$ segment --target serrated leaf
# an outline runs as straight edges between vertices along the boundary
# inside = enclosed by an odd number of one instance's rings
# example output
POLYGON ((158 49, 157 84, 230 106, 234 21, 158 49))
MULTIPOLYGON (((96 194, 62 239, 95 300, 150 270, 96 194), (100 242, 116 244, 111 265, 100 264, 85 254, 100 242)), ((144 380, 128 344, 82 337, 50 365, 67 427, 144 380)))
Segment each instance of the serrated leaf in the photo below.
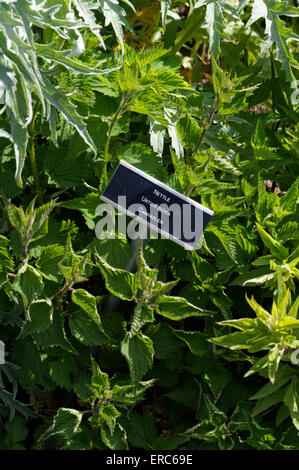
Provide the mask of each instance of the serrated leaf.
POLYGON ((226 4, 228 7, 229 2, 224 2, 220 0, 198 0, 193 8, 198 8, 206 4, 206 20, 209 30, 209 47, 212 54, 215 58, 218 58, 220 51, 220 38, 229 39, 229 37, 225 31, 224 18, 223 14, 226 4))
POLYGON ((268 268, 260 268, 243 274, 239 276, 230 283, 229 285, 234 286, 238 285, 245 286, 250 286, 261 285, 275 277, 275 273, 270 271, 268 268))
POLYGON ((95 360, 92 360, 92 375, 91 386, 93 390, 96 394, 98 398, 102 397, 104 393, 110 389, 109 379, 108 374, 102 372, 95 360))
POLYGON ((79 289, 72 292, 72 301, 76 304, 81 307, 82 310, 78 311, 72 313, 69 322, 72 333, 78 340, 88 345, 100 344, 106 341, 99 315, 97 311, 96 298, 83 289, 79 289))
POLYGON ((202 128, 200 128, 196 120, 191 117, 187 114, 184 117, 180 118, 177 124, 177 129, 179 137, 184 147, 189 148, 196 147, 200 141, 201 136, 202 132, 202 128))
POLYGON ((152 445, 153 441, 157 436, 157 431, 153 414, 147 414, 143 416, 135 410, 129 412, 127 431, 129 443, 133 446, 139 448, 148 450, 152 449, 152 445))
POLYGON ((207 310, 202 309, 192 304, 182 297, 162 296, 156 300, 156 309, 159 314, 172 320, 181 320, 193 316, 201 316, 214 314, 214 312, 207 310))
POLYGON ((0 272, 3 272, 7 270, 13 270, 14 268, 14 262, 12 257, 9 251, 9 246, 10 244, 8 239, 2 235, 0 235, 0 272))
POLYGON ((51 325, 52 321, 53 309, 52 302, 48 299, 42 299, 40 300, 36 300, 32 301, 29 307, 29 317, 23 327, 19 337, 24 337, 30 334, 37 332, 41 332, 47 329, 51 325))
POLYGON ((269 351, 268 356, 268 372, 270 380, 273 384, 275 381, 276 373, 278 369, 281 359, 284 355, 285 351, 284 345, 277 344, 269 351))
POLYGON ((43 247, 40 255, 37 261, 36 266, 41 274, 47 279, 56 282, 60 282, 62 278, 62 274, 60 273, 58 268, 58 264, 63 257, 64 253, 64 247, 57 244, 53 245, 50 245, 43 247))
POLYGON ((76 108, 69 98, 65 96, 62 92, 57 89, 47 80, 45 80, 45 86, 43 86, 43 93, 46 98, 56 109, 60 111, 67 121, 68 122, 73 125, 86 143, 93 151, 96 155, 97 150, 91 138, 81 117, 76 110, 76 108))
POLYGON ((120 412, 116 409, 114 405, 107 403, 101 407, 100 414, 101 419, 103 419, 108 426, 111 433, 113 433, 115 428, 116 423, 116 419, 120 416, 120 412))
POLYGON ((104 239, 95 239, 92 244, 95 248, 97 252, 101 257, 107 263, 115 268, 125 269, 129 261, 131 254, 131 249, 128 239, 118 238, 112 239, 106 238, 104 239))
POLYGON ((207 354, 208 352, 209 344, 207 341, 208 336, 201 332, 192 332, 181 330, 174 330, 174 334, 180 339, 187 344, 189 348, 192 353, 193 354, 197 356, 203 356, 207 354))
POLYGON ((91 373, 86 370, 82 370, 74 377, 73 381, 73 385, 75 392, 81 400, 87 401, 92 399, 93 393, 90 386, 91 382, 91 373))
POLYGON ((98 319, 96 322, 93 317, 89 316, 87 312, 83 310, 79 310, 72 312, 72 313, 69 319, 69 325, 72 335, 79 341, 86 345, 98 345, 107 343, 107 338, 104 333, 102 328, 99 324, 98 319))
POLYGON ((72 383, 70 377, 70 368, 66 359, 63 358, 58 361, 52 362, 49 363, 49 374, 52 379, 58 386, 66 389, 67 390, 71 390, 72 388, 72 383))
POLYGON ((104 47, 104 45, 103 40, 101 35, 100 32, 101 27, 97 24, 95 16, 92 10, 94 10, 98 8, 98 4, 89 0, 73 0, 74 3, 78 11, 80 17, 84 19, 87 25, 88 24, 90 29, 100 41, 104 47))
POLYGON ((120 269, 114 268, 107 263, 97 254, 95 254, 96 258, 96 262, 105 280, 105 283, 108 290, 118 297, 124 300, 132 300, 136 294, 137 288, 136 276, 130 272, 120 269))
POLYGON ((294 76, 291 67, 294 66, 298 67, 298 64, 294 58, 288 45, 288 40, 293 39, 298 39, 298 37, 290 28, 286 27, 285 23, 280 19, 280 15, 285 16, 299 16, 299 14, 294 7, 289 7, 287 2, 278 2, 275 0, 254 0, 252 8, 252 14, 246 26, 249 26, 261 18, 265 19, 265 31, 267 38, 262 47, 262 54, 270 48, 273 43, 275 43, 277 51, 278 57, 281 61, 286 74, 286 78, 289 82, 294 80, 294 76))
POLYGON ((288 190, 286 195, 284 195, 281 199, 281 205, 282 209, 288 213, 292 213, 296 211, 296 208, 298 196, 298 181, 295 181, 292 185, 288 190))
POLYGON ((256 393, 249 399, 254 400, 259 400, 273 394, 274 393, 284 386, 287 382, 289 382, 294 375, 294 371, 289 367, 283 367, 278 371, 275 383, 267 383, 256 393))
POLYGON ((159 178, 159 180, 163 180, 166 176, 165 168, 163 168, 161 159, 155 154, 151 148, 141 143, 137 142, 133 142, 122 147, 119 151, 118 156, 132 165, 154 177, 159 178))
POLYGON ((123 427, 122 427, 117 421, 112 433, 111 431, 108 425, 109 424, 103 423, 103 424, 100 429, 101 435, 101 437, 104 443, 109 449, 118 451, 121 450, 126 450, 128 449, 126 437, 126 433, 123 427))
POLYGON ((39 333, 35 333, 33 336, 36 343, 39 347, 58 346, 62 348, 63 350, 68 351, 74 354, 78 354, 77 352, 67 338, 64 326, 65 317, 63 312, 55 311, 53 317, 53 323, 45 330, 39 333))
POLYGON ((101 324, 100 318, 97 311, 97 299, 87 291, 83 289, 77 289, 72 292, 72 301, 83 309, 93 321, 100 328, 102 327, 101 324))
POLYGON ((119 41, 121 46, 122 51, 123 55, 124 53, 123 31, 122 26, 126 26, 127 29, 132 30, 132 29, 126 18, 126 13, 124 9, 120 7, 118 0, 99 0, 99 4, 105 18, 105 26, 111 24, 119 41))
POLYGON ((176 335, 174 334, 174 330, 167 324, 163 322, 161 322, 151 325, 146 329, 146 333, 150 338, 152 340, 156 358, 164 360, 167 359, 173 355, 177 351, 180 346, 180 342, 176 335))
POLYGON ((60 408, 57 413, 53 420, 52 424, 44 433, 39 440, 43 441, 53 436, 58 435, 62 437, 66 440, 71 439, 74 433, 78 431, 81 421, 82 417, 82 413, 74 409, 66 408, 60 408))
POLYGON ((287 248, 286 248, 278 242, 269 234, 265 231, 261 225, 256 222, 256 226, 258 230, 258 232, 264 244, 268 247, 271 252, 277 259, 282 260, 288 257, 289 252, 287 248))
POLYGON ((151 367, 152 367, 154 350, 153 349, 153 345, 151 339, 146 336, 140 331, 132 337, 127 336, 121 343, 121 352, 127 360, 129 365, 131 377, 134 384, 140 382, 142 378, 151 367))
POLYGON ((96 216, 96 209, 102 202, 99 194, 95 193, 89 193, 83 197, 68 200, 61 203, 60 202, 60 206, 69 209, 79 210, 82 214, 85 220, 88 227, 92 230, 95 228, 95 224, 94 220, 96 216))
POLYGON ((227 384, 232 378, 231 374, 228 370, 223 367, 214 367, 207 370, 204 374, 204 379, 208 384, 216 400, 219 396, 227 384))
POLYGON ((27 306, 41 294, 44 285, 41 274, 32 266, 25 264, 19 269, 13 284, 13 288, 20 294, 23 300, 25 306, 27 306))
POLYGON ((102 70, 94 67, 90 67, 81 62, 78 61, 71 58, 70 55, 71 50, 65 50, 63 51, 55 50, 55 43, 51 44, 36 44, 36 51, 38 56, 43 58, 46 60, 55 62, 65 66, 68 70, 72 70, 78 73, 89 75, 98 75, 102 73, 110 73, 113 69, 102 70))

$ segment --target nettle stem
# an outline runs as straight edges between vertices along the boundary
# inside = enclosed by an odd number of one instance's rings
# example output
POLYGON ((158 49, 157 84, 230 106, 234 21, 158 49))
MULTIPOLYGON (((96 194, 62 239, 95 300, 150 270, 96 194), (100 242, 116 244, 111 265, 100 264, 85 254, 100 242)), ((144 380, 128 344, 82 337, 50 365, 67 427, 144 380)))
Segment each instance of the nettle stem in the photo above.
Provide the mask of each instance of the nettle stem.
POLYGON ((40 184, 37 165, 36 160, 35 148, 34 137, 34 128, 36 119, 40 105, 40 101, 38 98, 37 100, 34 107, 32 120, 28 128, 28 130, 29 136, 31 140, 31 144, 29 152, 30 163, 36 191, 38 198, 39 203, 42 204, 43 200, 42 199, 42 192, 40 184))
POLYGON ((137 334, 141 329, 145 323, 142 319, 143 302, 139 302, 135 308, 132 321, 130 330, 127 337, 131 338, 137 334))
POLYGON ((205 122, 204 125, 203 129, 196 147, 195 148, 194 153, 196 153, 199 149, 202 143, 204 137, 211 124, 213 117, 218 110, 219 102, 219 98, 216 96, 214 100, 213 106, 208 117, 205 122))
POLYGON ((103 157, 106 164, 109 160, 109 149, 110 141, 113 129, 115 125, 120 118, 126 111, 128 107, 130 101, 134 91, 130 91, 132 92, 129 92, 125 95, 123 95, 119 106, 111 121, 108 132, 106 144, 105 144, 103 157))
MULTIPOLYGON (((203 129, 198 142, 195 148, 193 153, 194 153, 198 152, 203 141, 203 139, 210 126, 211 126, 212 120, 215 114, 218 110, 219 102, 219 98, 220 97, 216 96, 215 97, 212 109, 208 117, 205 121, 204 124, 203 129)), ((191 184, 185 194, 186 196, 190 195, 190 194, 196 186, 191 184)))

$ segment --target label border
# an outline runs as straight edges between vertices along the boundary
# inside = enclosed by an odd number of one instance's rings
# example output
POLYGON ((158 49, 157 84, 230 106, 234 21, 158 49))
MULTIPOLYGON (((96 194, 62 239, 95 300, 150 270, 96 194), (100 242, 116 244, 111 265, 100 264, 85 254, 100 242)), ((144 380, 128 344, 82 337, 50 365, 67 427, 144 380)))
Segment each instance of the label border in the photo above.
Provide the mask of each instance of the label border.
MULTIPOLYGON (((110 183, 120 164, 127 168, 136 173, 160 187, 180 198, 184 201, 196 207, 202 211, 208 213, 212 218, 214 212, 196 201, 180 193, 162 182, 130 164, 120 159, 118 166, 114 172, 109 182, 104 191, 104 192, 110 183)), ((133 218, 154 230, 156 233, 160 233, 165 236, 165 238, 173 241, 188 250, 194 250, 200 239, 203 235, 192 245, 188 243, 184 242, 170 234, 169 232, 166 232, 162 229, 158 228, 145 220, 139 216, 121 206, 119 206, 116 202, 112 201, 102 194, 100 197, 101 200, 113 206, 133 218)))

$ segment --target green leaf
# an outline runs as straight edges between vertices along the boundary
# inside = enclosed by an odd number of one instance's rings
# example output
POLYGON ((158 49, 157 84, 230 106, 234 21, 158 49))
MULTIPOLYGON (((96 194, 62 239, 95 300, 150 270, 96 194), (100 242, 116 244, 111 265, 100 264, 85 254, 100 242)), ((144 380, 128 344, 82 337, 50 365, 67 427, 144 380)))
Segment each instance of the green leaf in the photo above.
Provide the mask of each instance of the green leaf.
POLYGON ((181 330, 173 330, 174 334, 188 345, 189 348, 192 353, 193 354, 197 356, 203 356, 207 354, 209 346, 209 343, 207 342, 208 336, 203 333, 199 332, 193 332, 181 330))
POLYGON ((90 29, 95 35, 98 38, 102 45, 104 45, 102 37, 100 33, 100 31, 101 27, 97 24, 96 18, 93 12, 91 11, 98 8, 98 2, 93 2, 89 0, 73 0, 80 17, 84 19, 85 23, 88 24, 88 25, 90 29))
POLYGON ((273 239, 263 228, 261 225, 256 222, 256 226, 258 230, 260 236, 264 244, 268 247, 271 252, 277 259, 282 260, 287 258, 289 253, 288 249, 286 248, 278 242, 273 239))
POLYGON ((261 285, 275 277, 275 273, 271 272, 269 268, 260 268, 255 270, 242 274, 232 281, 229 285, 234 286, 238 285, 245 286, 250 286, 261 285))
POLYGON ((24 325, 19 337, 24 337, 31 333, 40 332, 45 330, 51 325, 52 321, 53 309, 52 302, 48 299, 43 299, 41 300, 36 300, 32 301, 29 307, 29 319, 27 319, 24 325))
POLYGON ((254 409, 252 412, 251 416, 254 417, 263 412, 282 401, 285 395, 287 387, 283 387, 278 390, 270 395, 267 396, 258 400, 254 409))
POLYGON ((256 335, 256 334, 251 331, 249 332, 239 332, 228 334, 223 336, 219 336, 214 338, 209 339, 209 341, 215 344, 232 349, 232 350, 247 349, 250 347, 250 344, 253 339, 256 335))
POLYGON ((163 181, 166 177, 166 173, 164 167, 163 169, 161 158, 149 147, 141 143, 137 142, 133 142, 124 146, 119 149, 118 153, 118 157, 126 161, 130 164, 145 172, 150 175, 163 181))
POLYGON ((86 127, 80 115, 77 113, 75 105, 72 103, 70 99, 57 89, 47 80, 45 80, 45 86, 43 86, 43 93, 46 98, 56 109, 60 111, 66 120, 75 127, 78 132, 86 143, 93 151, 96 155, 97 150, 91 138, 86 129, 86 127))
POLYGON ((96 209, 102 202, 99 194, 91 192, 93 193, 89 193, 83 197, 73 199, 65 201, 60 203, 60 207, 63 207, 69 209, 79 210, 82 214, 85 220, 88 227, 92 230, 94 230, 95 226, 94 220, 96 216, 96 209))
POLYGON ((196 147, 200 141, 202 130, 199 126, 196 120, 191 117, 187 114, 184 117, 180 118, 177 124, 178 135, 181 140, 184 147, 189 148, 196 147))
POLYGON ((92 360, 92 374, 91 387, 96 394, 97 398, 102 398, 104 393, 110 389, 109 379, 108 374, 102 372, 99 367, 95 360, 92 360))
POLYGON ((9 248, 10 244, 8 239, 2 235, 0 235, 0 273, 8 270, 11 271, 14 269, 14 262, 12 257, 10 253, 9 252, 9 248))
POLYGON ((289 408, 290 415, 292 419, 293 423, 297 430, 299 430, 299 400, 297 386, 297 377, 293 377, 291 383, 287 389, 287 390, 283 399, 284 404, 289 408))
POLYGON ((37 261, 36 266, 41 274, 47 279, 59 283, 62 279, 62 275, 59 271, 58 264, 63 257, 64 251, 64 247, 57 244, 53 244, 55 245, 50 245, 42 247, 41 253, 37 261))
POLYGON ((59 263, 59 268, 63 275, 66 280, 72 283, 84 281, 86 280, 86 276, 90 265, 90 251, 85 252, 84 256, 79 255, 74 252, 72 246, 70 233, 68 233, 63 259, 59 263))
POLYGON ((275 380, 276 373, 278 369, 280 361, 283 356, 285 352, 285 348, 284 345, 277 344, 269 351, 268 356, 268 371, 270 380, 273 384, 275 380))
POLYGON ((91 382, 91 375, 90 371, 80 369, 82 370, 78 373, 77 373, 73 380, 73 385, 75 393, 76 393, 81 400, 86 401, 92 400, 93 396, 93 393, 90 386, 91 382))
POLYGON ((180 342, 175 333, 176 330, 174 330, 167 324, 163 322, 158 323, 154 324, 147 327, 146 332, 147 336, 149 336, 153 343, 155 355, 158 359, 166 360, 173 355, 175 355, 177 351, 180 346, 180 342))
POLYGON ((97 301, 96 297, 95 297, 85 290, 83 289, 78 289, 72 292, 72 301, 83 309, 93 321, 100 328, 102 327, 101 323, 100 318, 97 311, 97 301))
POLYGON ((288 42, 291 39, 298 40, 298 36, 289 28, 285 24, 280 18, 280 15, 285 16, 299 16, 299 14, 295 7, 289 7, 287 2, 278 2, 275 0, 254 0, 252 8, 252 14, 246 26, 249 26, 261 18, 265 19, 265 32, 267 35, 267 39, 263 45, 262 52, 263 53, 270 48, 273 43, 275 43, 278 57, 281 62, 286 75, 286 80, 290 82, 294 80, 294 76, 291 67, 293 66, 297 67, 298 63, 294 58, 289 47, 288 42))
POLYGON ((108 426, 110 430, 111 433, 113 433, 115 428, 116 423, 116 419, 120 416, 120 412, 115 408, 115 406, 109 403, 105 403, 101 408, 100 412, 100 416, 105 422, 108 426))
POLYGON ((21 175, 24 167, 26 155, 27 146, 28 142, 28 136, 26 127, 23 127, 17 119, 13 112, 12 113, 8 107, 8 116, 10 120, 10 127, 11 125, 10 132, 13 139, 14 149, 16 160, 16 165, 15 178, 17 186, 22 187, 22 182, 21 175))
POLYGON ((6 440, 10 442, 8 443, 14 444, 22 441, 26 438, 28 434, 28 430, 25 424, 25 420, 24 417, 19 414, 16 414, 12 420, 5 425, 7 433, 6 440))
POLYGON ((298 196, 298 181, 295 181, 292 185, 288 190, 286 195, 284 195, 281 199, 281 206, 283 210, 290 214, 296 212, 296 208, 298 196))
POLYGON ((83 289, 79 289, 72 292, 72 300, 76 305, 80 306, 82 310, 79 310, 72 313, 69 320, 70 329, 75 338, 84 344, 89 345, 93 345, 105 343, 107 341, 103 329, 97 310, 96 302, 96 298, 83 289))
POLYGON ((266 367, 267 367, 268 363, 268 355, 265 355, 265 356, 257 360, 252 367, 248 370, 244 376, 244 377, 248 377, 253 374, 260 371, 266 367))
POLYGON ((41 274, 32 266, 28 264, 24 264, 19 270, 14 281, 13 286, 14 290, 18 292, 21 296, 23 300, 25 306, 28 306, 32 301, 37 299, 40 295, 44 286, 41 274))
MULTIPOLYGON (((77 142, 74 137, 74 143, 71 139, 69 148, 61 142, 59 151, 56 147, 48 150, 43 160, 43 167, 44 171, 49 177, 48 184, 52 184, 61 189, 82 185, 84 180, 91 176, 91 163, 86 154, 82 154, 80 151, 85 145, 77 140, 77 142)), ((70 200, 64 203, 73 202, 70 200)))
POLYGON ((72 313, 69 319, 69 324, 72 335, 79 341, 86 345, 98 345, 107 343, 107 338, 105 335, 101 326, 99 326, 99 320, 95 321, 94 317, 89 315, 86 311, 82 310, 79 310, 72 312, 72 313))
POLYGON ((69 361, 64 358, 60 358, 60 360, 58 361, 53 361, 49 363, 49 374, 52 379, 58 386, 66 389, 67 390, 71 390, 72 388, 72 383, 70 377, 70 372, 72 372, 72 367, 70 367, 69 361))
POLYGON ((113 239, 105 238, 103 239, 95 239, 92 244, 96 251, 105 262, 115 268, 125 269, 128 264, 131 254, 131 249, 128 239, 117 238, 113 239))
POLYGON ((72 353, 77 354, 77 352, 68 340, 66 334, 64 326, 65 316, 63 312, 55 311, 55 313, 53 316, 53 323, 45 330, 39 333, 34 334, 34 339, 39 347, 56 346, 60 347, 64 350, 72 353))
POLYGON ((114 268, 107 263, 97 254, 95 254, 96 263, 100 270, 105 280, 105 283, 108 290, 118 297, 124 300, 132 300, 136 294, 137 288, 136 276, 130 272, 120 269, 114 268))
POLYGON ((62 437, 66 440, 72 439, 74 433, 76 433, 79 429, 82 417, 82 413, 74 409, 66 408, 60 408, 57 413, 53 420, 52 424, 44 433, 39 440, 43 441, 53 436, 58 435, 62 437))
POLYGON ((129 414, 128 419, 128 424, 127 428, 128 440, 131 445, 135 447, 147 450, 151 450, 153 441, 157 436, 157 431, 153 414, 147 414, 143 416, 135 410, 131 410, 129 414))
POLYGON ((99 0, 99 4, 103 14, 105 18, 105 26, 111 24, 119 41, 121 46, 122 52, 124 55, 123 31, 122 26, 126 26, 126 28, 132 31, 132 29, 126 18, 126 13, 124 9, 119 6, 118 0, 99 0))
POLYGON ((43 58, 48 61, 52 61, 60 64, 65 66, 68 70, 72 70, 79 73, 83 74, 92 75, 98 75, 102 73, 107 73, 112 71, 113 69, 102 70, 94 67, 90 67, 70 57, 71 49, 62 51, 56 50, 54 49, 55 43, 50 44, 36 44, 36 52, 38 56, 43 58))
POLYGON ((160 296, 156 301, 156 309, 159 314, 163 316, 172 320, 181 320, 193 316, 201 316, 214 314, 214 312, 207 310, 202 309, 192 304, 182 297, 160 296))
POLYGON ((208 384, 216 400, 217 399, 218 399, 220 395, 224 388, 232 378, 231 374, 228 370, 223 367, 217 367, 211 368, 206 371, 204 375, 204 379, 208 384))
POLYGON ((140 330, 137 334, 132 337, 127 336, 121 343, 121 353, 124 355, 128 362, 133 383, 137 384, 151 367, 152 367, 154 350, 153 349, 153 344, 150 338, 144 335, 140 330))
POLYGON ((188 407, 194 410, 197 410, 199 401, 199 386, 197 382, 192 376, 189 376, 182 384, 175 388, 170 391, 167 395, 170 399, 178 403, 188 407))
POLYGON ((223 38, 229 40, 229 36, 225 33, 224 28, 224 18, 223 13, 225 10, 225 6, 229 2, 224 2, 220 0, 198 0, 193 8, 198 8, 206 4, 206 20, 209 30, 209 47, 212 54, 214 58, 218 58, 220 51, 220 39, 223 38))
POLYGON ((102 439, 104 443, 109 449, 114 450, 126 450, 128 449, 126 437, 126 433, 123 427, 122 427, 117 421, 112 433, 107 423, 102 423, 100 430, 102 439))
POLYGON ((171 4, 171 0, 161 0, 161 11, 162 25, 163 29, 165 29, 167 13, 168 9, 171 4))

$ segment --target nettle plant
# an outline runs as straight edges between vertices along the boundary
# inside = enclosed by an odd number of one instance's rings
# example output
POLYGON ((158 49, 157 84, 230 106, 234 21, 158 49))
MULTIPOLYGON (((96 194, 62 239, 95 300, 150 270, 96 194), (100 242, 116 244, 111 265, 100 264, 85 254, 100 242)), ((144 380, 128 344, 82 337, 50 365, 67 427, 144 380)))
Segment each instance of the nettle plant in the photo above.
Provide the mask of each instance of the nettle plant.
POLYGON ((0 338, 6 345, 6 364, 0 364, 0 447, 7 449, 285 449, 298 449, 298 366, 291 360, 299 347, 297 310, 298 252, 299 229, 298 206, 298 104, 296 100, 296 7, 291 3, 272 0, 161 2, 106 0, 0 0, 0 211, 0 338), (138 247, 125 237, 98 239, 95 235, 101 193, 121 158, 215 211, 198 251, 189 252, 167 240, 150 240, 138 247), (137 267, 133 269, 132 258, 137 252, 137 267))

